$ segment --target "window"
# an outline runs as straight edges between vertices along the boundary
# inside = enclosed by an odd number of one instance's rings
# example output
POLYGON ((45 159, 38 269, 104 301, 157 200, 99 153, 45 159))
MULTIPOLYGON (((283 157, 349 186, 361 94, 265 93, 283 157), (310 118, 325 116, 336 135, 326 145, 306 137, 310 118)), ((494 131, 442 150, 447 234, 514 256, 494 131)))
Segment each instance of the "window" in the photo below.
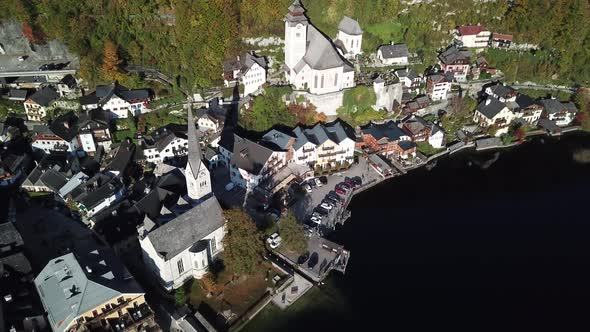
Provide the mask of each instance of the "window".
POLYGON ((321 88, 324 88, 324 76, 322 73, 321 80, 321 88))
POLYGON ((338 82, 337 84, 338 80, 338 73, 336 73, 334 79, 334 86, 337 86, 338 82))
POLYGON ((315 87, 317 90, 318 85, 317 87, 318 83, 318 79, 317 75, 315 75, 314 80, 314 89, 315 87))
POLYGON ((207 265, 205 265, 205 261, 206 260, 202 259, 202 266, 203 268, 207 265))
POLYGON ((211 252, 216 252, 217 250, 216 244, 216 240, 214 236, 211 240, 211 252))
POLYGON ((300 33, 296 33, 296 37, 298 38, 302 36, 301 35, 300 33))
POLYGON ((182 258, 181 259, 177 261, 177 265, 179 274, 182 274, 184 271, 183 261, 182 258))

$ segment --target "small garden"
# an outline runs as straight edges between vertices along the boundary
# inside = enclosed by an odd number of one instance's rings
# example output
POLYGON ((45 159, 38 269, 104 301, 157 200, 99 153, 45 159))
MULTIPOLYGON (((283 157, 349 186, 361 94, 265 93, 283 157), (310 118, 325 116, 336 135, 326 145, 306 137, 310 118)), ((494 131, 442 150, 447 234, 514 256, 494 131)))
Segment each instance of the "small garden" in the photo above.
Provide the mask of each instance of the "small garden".
POLYGON ((434 155, 445 150, 444 148, 438 148, 440 149, 435 148, 430 144, 427 142, 416 142, 417 148, 417 150, 427 157, 434 155))
POLYGON ((372 87, 364 86, 357 86, 357 87, 344 91, 343 104, 337 111, 338 116, 344 121, 353 126, 362 125, 372 121, 384 120, 390 116, 387 112, 375 110, 373 107, 376 102, 376 96, 372 87))

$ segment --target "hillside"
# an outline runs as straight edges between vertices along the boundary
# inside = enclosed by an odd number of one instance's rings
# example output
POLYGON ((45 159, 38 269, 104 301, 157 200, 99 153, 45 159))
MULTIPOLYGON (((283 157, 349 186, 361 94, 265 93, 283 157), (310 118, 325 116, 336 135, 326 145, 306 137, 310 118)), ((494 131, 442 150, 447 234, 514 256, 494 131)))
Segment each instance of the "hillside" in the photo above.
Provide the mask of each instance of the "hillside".
MULTIPOLYGON (((282 19, 291 0, 207 0, 197 1, 173 0, 79 1, 75 0, 45 1, 9 0, 0 2, 0 18, 7 19, 15 18, 21 22, 30 40, 37 42, 54 38, 66 42, 70 49, 81 56, 82 76, 92 82, 107 80, 99 69, 102 62, 104 45, 109 41, 113 42, 122 61, 155 68, 177 79, 183 85, 209 86, 220 80, 221 60, 242 51, 241 37, 283 35, 282 19)), ((335 35, 337 25, 344 14, 358 20, 365 31, 363 48, 373 52, 378 45, 392 41, 406 42, 412 52, 417 52, 428 64, 435 60, 437 50, 451 39, 449 31, 460 24, 481 23, 495 31, 514 34, 516 43, 536 44, 544 49, 538 56, 522 57, 518 54, 488 55, 491 63, 506 66, 517 76, 524 75, 530 80, 587 83, 590 79, 590 48, 582 45, 590 45, 590 25, 579 23, 590 21, 590 7, 586 0, 550 0, 536 1, 516 0, 512 8, 507 0, 490 1, 466 0, 438 0, 428 4, 407 5, 395 0, 304 0, 311 21, 329 35, 335 35), (518 70, 521 61, 525 61, 525 70, 518 70)))

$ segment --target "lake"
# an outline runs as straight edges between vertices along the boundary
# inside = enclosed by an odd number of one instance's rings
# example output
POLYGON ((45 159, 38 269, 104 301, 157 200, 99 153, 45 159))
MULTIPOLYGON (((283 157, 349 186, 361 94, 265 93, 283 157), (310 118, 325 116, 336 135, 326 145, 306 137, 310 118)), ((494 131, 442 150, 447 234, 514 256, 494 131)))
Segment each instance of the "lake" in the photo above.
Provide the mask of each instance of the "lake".
POLYGON ((285 312, 272 308, 265 309, 244 331, 276 330, 285 331, 329 331, 359 329, 366 331, 464 330, 469 331, 543 330, 562 331, 587 330, 589 324, 586 318, 590 309, 590 218, 585 206, 590 206, 590 164, 575 163, 571 155, 580 148, 590 148, 590 135, 575 134, 557 139, 542 138, 497 154, 468 152, 442 159, 433 170, 420 169, 377 186, 355 197, 350 206, 352 217, 332 238, 353 252, 345 276, 334 272, 325 285, 285 312))

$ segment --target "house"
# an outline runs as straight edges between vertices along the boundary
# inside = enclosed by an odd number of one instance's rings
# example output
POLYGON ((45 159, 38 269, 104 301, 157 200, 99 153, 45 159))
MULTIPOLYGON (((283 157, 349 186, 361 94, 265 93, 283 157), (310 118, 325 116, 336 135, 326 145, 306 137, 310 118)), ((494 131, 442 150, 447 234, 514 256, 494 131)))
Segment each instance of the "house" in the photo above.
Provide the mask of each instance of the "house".
POLYGON ((554 121, 556 125, 561 126, 566 126, 571 124, 577 114, 578 110, 573 102, 562 102, 556 99, 542 99, 538 101, 544 107, 544 112, 543 117, 547 117, 550 121, 554 121))
POLYGON ((338 120, 331 123, 325 124, 318 123, 311 128, 307 128, 299 126, 293 129, 292 133, 296 140, 293 146, 295 163, 301 165, 307 165, 313 168, 319 168, 323 169, 351 165, 354 159, 354 151, 356 138, 352 129, 342 121, 338 120))
POLYGON ((472 48, 484 48, 488 47, 490 42, 491 32, 485 29, 485 27, 480 25, 467 25, 458 27, 457 32, 455 36, 455 42, 459 45, 463 47, 472 48))
POLYGON ((224 83, 227 88, 232 83, 239 81, 244 85, 244 95, 254 94, 266 82, 267 64, 265 57, 257 56, 253 53, 245 53, 232 60, 223 63, 223 73, 224 83))
POLYGON ((410 137, 412 141, 417 142, 422 142, 427 141, 430 135, 431 129, 431 125, 421 117, 412 116, 401 123, 401 129, 410 137))
POLYGON ((72 99, 78 97, 81 93, 81 89, 80 89, 76 80, 74 76, 70 74, 68 74, 62 78, 57 85, 57 91, 61 97, 72 99))
POLYGON ((377 57, 383 64, 388 65, 408 65, 409 52, 407 46, 404 44, 394 44, 393 42, 389 45, 382 45, 378 47, 377 53, 377 57))
POLYGON ((458 81, 466 81, 470 72, 471 52, 464 50, 460 50, 455 46, 450 46, 438 56, 439 61, 441 68, 445 73, 449 72, 453 72, 454 78, 458 81))
POLYGON ((131 90, 117 83, 113 83, 109 85, 97 86, 96 91, 88 95, 79 98, 80 104, 83 110, 91 110, 100 107, 109 113, 111 119, 116 119, 127 118, 129 114, 135 116, 149 112, 149 91, 144 89, 136 90, 131 90))
POLYGON ((76 256, 73 252, 57 257, 48 262, 36 278, 34 282, 46 313, 53 332, 107 330, 125 332, 136 332, 148 330, 157 326, 154 320, 154 315, 145 300, 145 293, 121 263, 115 260, 114 255, 96 251, 84 256, 76 256))
POLYGON ((400 69, 395 71, 396 75, 402 83, 404 87, 414 92, 418 92, 418 91, 422 82, 422 78, 418 75, 414 69, 410 69, 406 68, 407 69, 400 69))
POLYGON ((290 84, 294 85, 296 89, 303 90, 308 89, 311 94, 321 95, 335 92, 355 86, 353 66, 341 56, 333 42, 330 40, 309 21, 299 0, 295 0, 289 8, 288 14, 284 17, 285 27, 285 67, 286 75, 290 84))
POLYGON ((491 39, 491 46, 495 48, 510 48, 511 45, 513 40, 513 36, 509 34, 502 34, 493 32, 491 39))
POLYGON ((389 121, 381 124, 370 123, 360 128, 362 141, 360 147, 366 148, 372 153, 377 153, 386 157, 395 156, 400 156, 404 155, 404 150, 399 143, 406 141, 411 142, 411 137, 406 134, 394 121, 389 121))
POLYGON ((516 118, 524 120, 527 123, 531 125, 536 125, 542 115, 544 109, 542 105, 538 102, 526 95, 518 94, 515 99, 515 101, 511 101, 506 103, 509 109, 515 114, 516 118))
POLYGON ((21 186, 22 189, 29 192, 49 192, 58 193, 61 188, 66 184, 68 180, 66 176, 62 173, 52 169, 35 168, 29 175, 25 180, 21 186))
POLYGON ((102 146, 107 153, 110 150, 112 142, 112 138, 110 130, 109 120, 109 116, 107 112, 99 108, 88 111, 81 112, 78 119, 78 135, 82 149, 88 154, 93 155, 96 153, 98 147, 102 146))
POLYGON ((102 173, 98 173, 87 181, 74 189, 69 194, 68 199, 75 203, 79 211, 89 219, 102 210, 121 200, 125 191, 125 187, 119 178, 112 178, 102 173))
POLYGON ((221 114, 210 109, 202 108, 197 111, 197 124, 200 130, 205 132, 209 131, 216 132, 220 131, 223 127, 225 119, 225 116, 221 114))
POLYGON ((442 100, 446 100, 451 89, 454 75, 450 72, 447 72, 443 74, 433 74, 427 77, 426 84, 427 90, 427 94, 430 99, 434 101, 442 100))
POLYGON ((486 59, 482 56, 481 56, 477 58, 475 63, 477 68, 482 69, 486 69, 490 66, 489 65, 486 59))
POLYGON ((33 121, 40 121, 47 116, 47 111, 51 109, 56 100, 59 98, 59 94, 50 86, 47 86, 42 89, 36 92, 32 95, 23 103, 28 120, 33 121))
POLYGON ((233 183, 247 190, 252 190, 260 184, 261 182, 275 174, 286 165, 286 152, 280 151, 275 151, 264 144, 260 144, 246 138, 235 135, 234 140, 232 157, 230 161, 230 178, 233 183))
POLYGON ((419 96, 410 101, 406 102, 404 109, 403 109, 405 113, 409 113, 412 114, 423 110, 430 105, 431 99, 427 96, 419 96))
POLYGON ((34 130, 35 134, 32 138, 32 144, 33 149, 37 149, 47 153, 55 151, 62 152, 68 152, 73 153, 82 147, 78 139, 78 117, 72 112, 68 112, 68 113, 61 115, 54 119, 50 126, 35 126, 34 130))
POLYGON ((509 102, 514 102, 518 95, 518 91, 509 86, 507 86, 499 82, 494 84, 486 87, 485 92, 488 96, 491 96, 499 100, 504 103, 509 102))
POLYGON ((24 89, 10 89, 8 95, 8 100, 9 100, 17 102, 25 102, 27 98, 28 92, 28 90, 24 89))
POLYGON ((138 230, 143 259, 147 267, 157 276, 159 281, 166 290, 176 289, 192 278, 200 279, 207 273, 209 266, 215 258, 223 249, 222 243, 225 233, 225 220, 220 206, 215 196, 210 196, 192 208, 186 201, 182 200, 180 204, 187 207, 170 210, 164 207, 163 220, 153 220, 146 215, 143 224, 138 230))
POLYGON ((373 83, 373 87, 376 97, 376 103, 373 107, 377 110, 385 109, 388 112, 400 109, 403 95, 403 87, 401 82, 392 83, 386 84, 384 80, 379 76, 373 83))
POLYGON ((362 53, 362 40, 363 32, 358 22, 355 20, 345 15, 338 25, 338 34, 336 39, 334 42, 336 46, 338 46, 342 53, 346 58, 352 58, 362 53))
POLYGON ((186 156, 188 152, 188 140, 186 134, 186 127, 173 125, 169 125, 158 129, 148 137, 144 137, 142 141, 143 154, 148 162, 162 162, 184 156, 186 156))
POLYGON ((474 113, 473 121, 483 127, 496 126, 497 129, 495 135, 499 136, 508 132, 510 123, 516 118, 514 113, 501 101, 494 97, 489 97, 479 104, 474 113))
POLYGON ((108 154, 104 161, 107 165, 104 170, 105 174, 109 174, 110 176, 115 177, 122 174, 126 174, 128 170, 132 164, 136 150, 136 145, 130 140, 132 139, 127 138, 108 154))
POLYGON ((233 149, 235 137, 233 131, 228 128, 227 130, 223 130, 221 134, 219 144, 218 142, 219 160, 220 164, 229 167, 233 154, 233 149))

